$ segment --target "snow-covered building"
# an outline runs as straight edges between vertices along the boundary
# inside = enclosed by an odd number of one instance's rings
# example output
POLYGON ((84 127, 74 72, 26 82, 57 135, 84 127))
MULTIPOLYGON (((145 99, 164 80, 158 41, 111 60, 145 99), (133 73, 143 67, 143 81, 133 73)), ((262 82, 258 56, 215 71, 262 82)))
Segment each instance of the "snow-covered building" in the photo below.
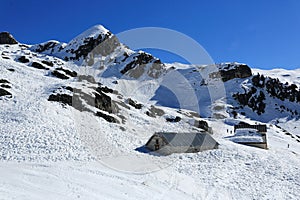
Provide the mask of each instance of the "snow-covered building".
POLYGON ((234 128, 234 132, 235 132, 234 136, 227 137, 233 142, 249 146, 251 146, 265 149, 269 148, 267 146, 267 139, 266 135, 267 129, 266 125, 255 125, 241 124, 239 125, 235 125, 234 128))
POLYGON ((211 135, 205 132, 191 133, 186 133, 164 132, 158 132, 160 133, 155 133, 149 140, 146 144, 146 146, 149 150, 154 151, 160 154, 164 155, 168 155, 174 153, 195 153, 201 151, 210 150, 218 148, 218 142, 217 142, 213 139, 211 135))

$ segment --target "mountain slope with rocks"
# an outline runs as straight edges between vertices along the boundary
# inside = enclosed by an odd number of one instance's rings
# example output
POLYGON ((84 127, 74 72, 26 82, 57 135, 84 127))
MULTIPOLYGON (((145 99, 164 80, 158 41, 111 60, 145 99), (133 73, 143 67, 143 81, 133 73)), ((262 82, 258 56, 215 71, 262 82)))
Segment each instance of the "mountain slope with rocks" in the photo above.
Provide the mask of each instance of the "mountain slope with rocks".
POLYGON ((76 198, 89 199, 175 199, 299 199, 300 133, 299 135, 300 97, 298 70, 290 71, 278 69, 269 71, 252 69, 247 64, 235 63, 225 63, 210 65, 186 65, 178 63, 162 63, 160 59, 142 51, 134 51, 118 41, 117 37, 101 25, 97 25, 79 35, 67 43, 52 40, 41 44, 29 45, 20 43, 9 33, 0 33, 0 150, 0 166, 1 170, 0 197, 6 199, 72 199, 76 198), (144 152, 144 145, 155 132, 196 132, 207 130, 209 126, 212 130, 212 137, 220 144, 218 149, 195 153, 185 153, 162 156, 144 152), (233 143, 226 138, 232 135, 233 125, 241 122, 251 124, 267 124, 267 130, 268 151, 233 143))

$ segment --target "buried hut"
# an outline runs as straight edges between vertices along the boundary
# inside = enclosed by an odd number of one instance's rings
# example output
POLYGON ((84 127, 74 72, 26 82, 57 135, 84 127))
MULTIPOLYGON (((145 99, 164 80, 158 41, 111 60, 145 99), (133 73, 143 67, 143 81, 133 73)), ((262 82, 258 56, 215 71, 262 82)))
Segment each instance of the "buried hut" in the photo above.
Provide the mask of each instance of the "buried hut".
POLYGON ((205 132, 189 133, 162 132, 158 132, 153 135, 145 145, 149 150, 154 151, 160 154, 164 155, 168 155, 174 153, 195 153, 200 151, 216 149, 216 147, 217 149, 219 144, 213 139, 211 135, 205 132))

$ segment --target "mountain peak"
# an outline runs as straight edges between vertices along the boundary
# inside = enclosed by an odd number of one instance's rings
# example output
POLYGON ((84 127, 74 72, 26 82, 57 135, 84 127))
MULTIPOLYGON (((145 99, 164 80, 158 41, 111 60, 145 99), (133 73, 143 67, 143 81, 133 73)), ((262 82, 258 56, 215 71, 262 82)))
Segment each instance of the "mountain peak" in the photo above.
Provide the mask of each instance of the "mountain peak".
POLYGON ((8 32, 1 32, 0 35, 0 44, 16 44, 18 43, 12 35, 8 32))
POLYGON ((96 39, 99 35, 111 35, 110 31, 103 26, 101 25, 95 25, 83 32, 79 35, 77 36, 69 42, 69 44, 79 40, 84 40, 86 38, 92 38, 96 39))

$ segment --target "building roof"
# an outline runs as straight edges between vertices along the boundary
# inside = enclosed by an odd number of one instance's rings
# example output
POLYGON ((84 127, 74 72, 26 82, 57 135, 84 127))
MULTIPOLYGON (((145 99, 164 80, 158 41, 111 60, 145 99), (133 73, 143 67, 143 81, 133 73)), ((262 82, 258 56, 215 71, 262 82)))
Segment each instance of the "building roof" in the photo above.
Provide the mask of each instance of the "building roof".
POLYGON ((267 132, 267 126, 265 125, 254 125, 242 124, 238 124, 240 125, 235 125, 234 127, 234 131, 237 131, 235 130, 240 129, 249 128, 258 130, 260 132, 267 132))
MULTIPOLYGON (((152 137, 157 136, 162 137, 164 141, 168 144, 172 146, 201 146, 205 145, 206 146, 210 146, 214 147, 217 143, 218 144, 209 134, 205 133, 185 133, 165 132, 158 132, 160 133, 155 133, 152 137)), ((149 139, 151 140, 153 138, 149 139)))
POLYGON ((239 143, 263 143, 267 142, 265 141, 263 136, 257 129, 249 128, 240 128, 235 130, 235 135, 226 137, 227 138, 234 142, 239 143))

